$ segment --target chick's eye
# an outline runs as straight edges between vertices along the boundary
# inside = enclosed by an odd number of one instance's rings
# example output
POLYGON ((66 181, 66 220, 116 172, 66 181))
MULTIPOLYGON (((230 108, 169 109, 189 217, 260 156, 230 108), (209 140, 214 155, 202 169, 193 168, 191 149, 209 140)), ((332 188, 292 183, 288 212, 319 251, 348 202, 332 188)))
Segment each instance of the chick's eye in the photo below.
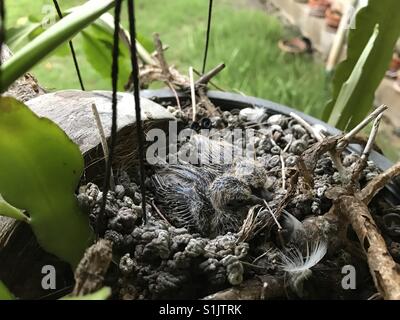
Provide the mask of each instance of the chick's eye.
POLYGON ((243 199, 237 199, 236 201, 235 199, 235 204, 238 206, 240 206, 244 204, 245 204, 245 200, 243 199))

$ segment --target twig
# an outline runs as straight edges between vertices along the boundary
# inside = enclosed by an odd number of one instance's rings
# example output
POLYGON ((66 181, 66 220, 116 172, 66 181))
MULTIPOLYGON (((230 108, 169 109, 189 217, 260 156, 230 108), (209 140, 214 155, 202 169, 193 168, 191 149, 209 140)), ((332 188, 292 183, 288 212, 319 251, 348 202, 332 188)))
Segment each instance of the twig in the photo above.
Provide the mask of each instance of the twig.
POLYGON ((370 296, 367 300, 378 300, 378 299, 380 300, 382 298, 380 292, 379 294, 378 292, 370 296))
POLYGON ((382 113, 378 115, 378 116, 374 121, 373 126, 366 145, 361 156, 362 161, 366 161, 368 158, 372 148, 377 135, 381 119, 383 115, 383 113, 382 113))
POLYGON ((271 250, 268 250, 253 260, 252 264, 254 264, 255 266, 256 262, 257 262, 271 252, 269 251, 271 250))
POLYGON ((281 231, 283 228, 282 227, 275 216, 275 215, 266 201, 264 199, 264 204, 265 204, 268 210, 275 222, 278 228, 278 231, 281 231))
POLYGON ((243 222, 242 226, 239 232, 238 231, 238 236, 237 243, 244 242, 248 240, 249 233, 250 235, 254 229, 255 223, 259 213, 261 212, 263 208, 258 206, 253 206, 253 207, 249 209, 247 216, 243 222), (259 209, 256 214, 255 212, 256 208, 260 208, 259 209))
POLYGON ((181 106, 179 98, 177 93, 174 87, 171 82, 173 79, 173 77, 171 73, 167 62, 166 61, 164 53, 164 48, 160 39, 160 37, 158 33, 154 33, 153 37, 156 49, 156 56, 160 66, 162 75, 165 79, 164 81, 174 94, 179 110, 181 110, 181 106))
POLYGON ((311 136, 313 136, 316 140, 320 142, 323 140, 324 136, 319 132, 315 130, 314 129, 311 125, 298 115, 292 112, 291 111, 290 116, 293 118, 307 130, 311 136))
POLYGON ((190 85, 191 92, 192 108, 193 113, 192 117, 192 121, 195 122, 196 120, 196 105, 195 88, 193 74, 193 68, 191 67, 189 67, 189 71, 190 85))
POLYGON ((254 263, 250 263, 246 261, 240 261, 240 263, 246 266, 257 269, 265 270, 265 267, 253 264, 254 263))
POLYGON ((286 190, 286 174, 285 161, 283 157, 283 153, 284 154, 287 152, 291 145, 293 140, 293 135, 291 135, 290 140, 285 147, 280 153, 281 170, 282 180, 282 189, 285 190, 286 190))
POLYGON ((281 168, 282 184, 282 189, 285 190, 286 188, 286 176, 285 171, 286 173, 285 166, 285 162, 281 151, 280 156, 281 168))
MULTIPOLYGON (((209 81, 208 83, 213 86, 218 90, 223 92, 227 91, 226 90, 222 88, 210 80, 209 81)), ((195 69, 193 69, 193 71, 196 75, 201 77, 203 75, 200 72, 195 69)))
POLYGON ((339 150, 343 150, 349 143, 352 138, 368 125, 371 121, 375 119, 380 115, 386 110, 389 108, 385 105, 381 105, 380 107, 376 109, 362 121, 354 128, 349 132, 343 136, 340 140, 337 145, 337 149, 339 150))
POLYGON ((91 293, 99 289, 103 286, 103 282, 105 275, 112 260, 112 244, 109 240, 101 239, 99 241, 87 249, 75 272, 75 286, 73 292, 73 296, 79 296, 91 293))
POLYGON ((347 218, 355 232, 366 254, 370 271, 376 287, 384 299, 389 300, 400 300, 400 268, 393 260, 386 246, 385 241, 379 231, 370 213, 366 204, 357 197, 344 195, 339 197, 335 204, 339 212, 347 218))
POLYGON ((156 49, 156 55, 157 59, 159 62, 162 72, 162 73, 165 77, 167 82, 170 82, 171 78, 171 73, 170 73, 168 65, 165 59, 163 46, 158 33, 154 33, 153 38, 154 36, 154 41, 156 49))
POLYGON ((284 297, 285 295, 284 282, 283 278, 266 275, 249 280, 245 281, 241 285, 224 290, 210 295, 203 298, 203 300, 258 300, 262 295, 264 299, 270 299, 284 297))
MULTIPOLYGON (((109 157, 109 151, 107 141, 105 134, 104 129, 102 125, 99 113, 95 103, 92 103, 92 110, 99 133, 101 141, 101 143, 105 159, 106 165, 109 157)), ((115 184, 114 179, 113 172, 111 169, 111 173, 110 186, 113 191, 115 188, 115 184)))
POLYGON ((268 284, 269 283, 265 282, 264 281, 263 286, 261 291, 260 300, 266 300, 266 296, 268 285, 268 284))
POLYGON ((177 93, 177 92, 173 86, 170 82, 167 82, 167 84, 170 89, 173 93, 175 97, 179 110, 182 110, 179 97, 177 93))
POLYGON ((167 223, 171 226, 173 226, 161 212, 155 204, 154 201, 151 201, 151 204, 152 206, 160 217, 167 223))
POLYGON ((223 70, 225 68, 225 64, 223 63, 221 63, 211 70, 203 75, 196 81, 195 86, 204 86, 208 84, 210 80, 223 70))
POLYGON ((387 183, 392 179, 399 175, 400 175, 400 162, 399 162, 384 172, 372 179, 365 188, 360 191, 357 196, 367 205, 379 191, 384 188, 387 183))
POLYGON ((359 181, 361 175, 364 169, 366 168, 369 155, 374 145, 374 142, 376 138, 378 132, 380 121, 383 115, 383 113, 381 113, 374 121, 372 129, 367 142, 361 155, 360 159, 357 161, 353 171, 351 181, 355 182, 359 181))

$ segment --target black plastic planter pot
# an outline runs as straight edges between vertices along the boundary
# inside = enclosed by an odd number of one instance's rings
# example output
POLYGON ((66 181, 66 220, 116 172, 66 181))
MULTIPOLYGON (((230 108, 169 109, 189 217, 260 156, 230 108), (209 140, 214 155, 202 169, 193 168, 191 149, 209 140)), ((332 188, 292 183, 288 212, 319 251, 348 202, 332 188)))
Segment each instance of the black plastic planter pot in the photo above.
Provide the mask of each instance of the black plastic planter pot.
MULTIPOLYGON (((324 126, 329 134, 334 135, 340 134, 341 131, 317 119, 289 107, 273 102, 255 97, 245 96, 233 93, 217 91, 209 91, 208 96, 214 104, 224 110, 240 109, 255 106, 264 108, 270 113, 288 115, 292 112, 297 114, 310 124, 319 124, 324 126)), ((157 90, 143 90, 140 95, 159 103, 167 102, 172 104, 176 103, 176 98, 173 92, 168 89, 161 89, 157 90)), ((398 179, 387 185, 387 190, 390 193, 385 195, 391 199, 386 199, 395 204, 400 204, 400 181, 398 179)), ((373 150, 370 155, 370 159, 374 162, 379 169, 383 171, 392 166, 392 162, 381 154, 373 150)), ((360 152, 361 150, 358 145, 349 145, 349 151, 360 152)), ((179 98, 186 99, 191 98, 182 94, 179 98)))

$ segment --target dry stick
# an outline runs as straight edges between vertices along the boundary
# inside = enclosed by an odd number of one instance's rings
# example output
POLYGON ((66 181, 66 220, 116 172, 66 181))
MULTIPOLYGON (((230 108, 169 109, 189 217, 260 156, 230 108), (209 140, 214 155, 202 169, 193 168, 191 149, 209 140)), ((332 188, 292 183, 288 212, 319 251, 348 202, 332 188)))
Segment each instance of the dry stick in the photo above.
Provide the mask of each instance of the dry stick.
POLYGON ((280 155, 281 166, 282 184, 282 189, 285 190, 286 188, 286 173, 285 162, 283 156, 284 153, 286 153, 290 146, 293 140, 293 136, 292 134, 290 140, 287 144, 283 150, 281 150, 280 155))
POLYGON ((373 147, 378 131, 380 122, 383 115, 383 113, 382 113, 378 115, 378 116, 374 121, 373 126, 366 144, 359 160, 358 160, 356 165, 353 171, 351 180, 354 181, 359 181, 362 171, 365 169, 369 155, 373 147))
MULTIPOLYGON (((217 85, 215 83, 210 80, 209 79, 208 83, 213 86, 218 90, 223 92, 227 91, 217 85)), ((193 69, 193 71, 196 75, 201 77, 203 75, 200 72, 195 69, 193 69)))
POLYGON ((378 131, 381 119, 383 115, 383 113, 382 113, 378 115, 378 116, 374 121, 373 126, 366 145, 361 156, 362 161, 366 161, 368 158, 374 144, 378 131))
MULTIPOLYGON (((109 158, 109 151, 107 141, 105 134, 104 129, 102 125, 99 113, 95 103, 92 103, 92 110, 99 133, 104 156, 105 158, 106 166, 109 158)), ((113 191, 115 188, 114 178, 113 174, 113 170, 111 170, 111 173, 110 186, 113 191)))
POLYGON ((285 171, 286 173, 285 166, 285 162, 281 151, 280 156, 281 167, 282 183, 282 189, 285 190, 286 188, 286 176, 285 171))
POLYGON ((89 294, 101 288, 107 271, 112 260, 112 244, 109 240, 101 239, 100 240, 87 249, 75 271, 75 286, 73 292, 73 296, 79 296, 89 294))
POLYGON ((153 38, 154 36, 154 44, 155 42, 157 61, 158 59, 162 72, 162 74, 165 78, 165 82, 174 94, 179 110, 181 110, 181 106, 178 94, 177 93, 171 82, 173 78, 169 69, 168 63, 166 61, 164 53, 164 49, 158 33, 154 33, 153 38))
POLYGON ((384 172, 372 179, 365 188, 360 191, 357 195, 358 198, 367 204, 372 200, 377 193, 385 187, 388 182, 400 174, 400 162, 399 162, 384 172))
POLYGON ((375 119, 385 111, 389 108, 385 105, 382 105, 376 109, 370 114, 354 128, 349 132, 343 136, 340 140, 337 145, 337 149, 339 150, 343 150, 349 143, 352 138, 368 125, 371 121, 375 119))
POLYGON ((265 299, 281 298, 286 296, 284 285, 284 279, 267 275, 265 276, 256 277, 250 280, 248 280, 237 286, 212 294, 203 298, 203 300, 258 300, 261 296, 265 299))
POLYGON ((275 215, 268 204, 267 201, 264 200, 264 204, 265 204, 270 214, 274 220, 274 221, 276 224, 278 228, 278 231, 281 231, 283 228, 282 227, 275 216, 275 215))
POLYGON ((368 264, 370 271, 376 287, 384 299, 389 300, 400 300, 400 266, 395 263, 387 249, 385 241, 379 231, 370 213, 366 204, 362 201, 354 196, 341 196, 336 204, 341 214, 346 216, 353 228, 367 256, 368 264))
POLYGON ((261 259, 267 255, 271 253, 268 249, 267 251, 262 254, 253 260, 252 264, 254 264, 255 266, 256 262, 257 262, 261 259))
POLYGON ((307 122, 302 118, 300 116, 293 112, 291 112, 290 115, 293 118, 307 130, 316 140, 320 142, 322 141, 324 137, 317 131, 307 122))
POLYGON ((166 78, 167 82, 171 80, 171 74, 170 74, 168 65, 165 59, 163 46, 158 33, 154 33, 153 38, 154 36, 154 41, 156 49, 156 56, 160 64, 161 69, 163 74, 166 78))
POLYGON ((189 71, 190 85, 191 92, 192 108, 193 111, 192 120, 194 123, 196 120, 196 105, 195 88, 193 74, 193 68, 191 67, 189 67, 189 71))
POLYGON ((260 300, 266 300, 266 296, 268 285, 268 284, 269 283, 265 282, 264 281, 263 286, 261 291, 260 300))
POLYGON ((200 77, 196 82, 194 86, 197 91, 198 95, 200 99, 199 102, 204 105, 210 115, 214 115, 219 113, 218 112, 215 106, 209 99, 206 92, 206 89, 208 82, 222 70, 224 69, 225 65, 226 64, 221 63, 219 65, 200 77))
POLYGON ((217 75, 219 73, 225 68, 225 64, 223 63, 221 63, 211 70, 203 75, 196 81, 195 85, 196 87, 200 85, 207 85, 211 79, 217 75))
POLYGON ((170 82, 167 82, 167 84, 170 89, 173 93, 175 97, 179 110, 182 110, 179 97, 177 92, 173 86, 170 82))
POLYGON ((377 300, 382 298, 380 293, 376 293, 374 294, 367 299, 368 300, 377 300))
POLYGON ((153 200, 151 203, 151 204, 157 213, 165 222, 171 226, 173 226, 161 212, 154 202, 153 200))

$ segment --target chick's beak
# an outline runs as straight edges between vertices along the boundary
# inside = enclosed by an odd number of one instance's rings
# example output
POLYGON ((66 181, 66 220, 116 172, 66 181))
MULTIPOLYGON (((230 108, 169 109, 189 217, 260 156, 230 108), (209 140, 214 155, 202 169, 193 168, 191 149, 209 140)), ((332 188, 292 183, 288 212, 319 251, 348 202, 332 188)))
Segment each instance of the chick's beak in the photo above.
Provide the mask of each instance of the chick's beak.
POLYGON ((263 205, 265 200, 254 195, 251 195, 250 199, 249 197, 249 204, 255 205, 258 204, 263 205))

